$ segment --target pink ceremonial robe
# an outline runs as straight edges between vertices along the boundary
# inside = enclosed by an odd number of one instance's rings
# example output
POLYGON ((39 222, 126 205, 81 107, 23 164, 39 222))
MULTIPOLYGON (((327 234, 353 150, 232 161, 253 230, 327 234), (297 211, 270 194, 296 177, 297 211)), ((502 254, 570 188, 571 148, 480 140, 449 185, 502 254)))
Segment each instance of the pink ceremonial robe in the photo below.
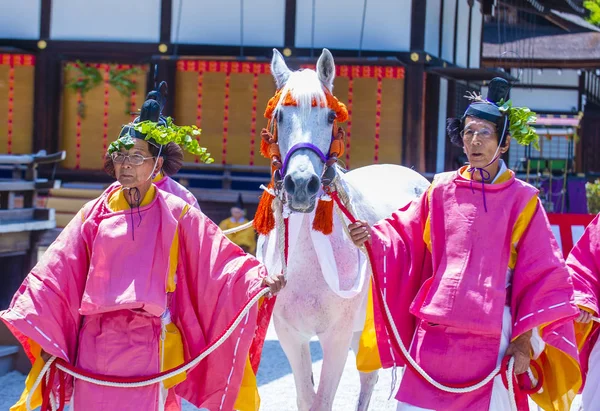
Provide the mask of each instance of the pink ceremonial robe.
MULTIPOLYGON (((584 233, 572 250, 567 258, 567 265, 572 275, 575 292, 575 304, 591 312, 596 316, 600 313, 599 301, 600 295, 600 214, 589 224, 584 233)), ((600 328, 598 323, 592 322, 589 326, 577 325, 577 329, 581 331, 578 335, 582 373, 584 380, 587 375, 590 354, 597 342, 600 328)))
MULTIPOLYGON (((161 174, 153 180, 156 187, 168 193, 170 193, 184 200, 185 202, 198 209, 200 209, 199 203, 194 195, 185 187, 170 177, 165 175, 161 174)), ((104 192, 112 192, 116 188, 122 185, 117 181, 108 187, 108 189, 104 192)))
MULTIPOLYGON (((266 270, 261 264, 228 240, 211 220, 176 196, 157 189, 156 196, 148 205, 132 210, 113 212, 108 206, 109 192, 87 204, 62 232, 24 281, 7 310, 0 313, 0 317, 22 343, 30 358, 29 338, 42 346, 43 350, 89 371, 105 375, 144 376, 160 372, 159 343, 161 327, 160 315, 168 308, 173 321, 182 334, 185 361, 193 358, 228 327, 243 306, 259 289, 266 270), (166 288, 171 268, 175 267, 176 289, 167 297, 166 288)), ((240 387, 246 359, 255 335, 257 308, 253 307, 228 340, 187 374, 187 378, 174 387, 176 393, 196 406, 216 410, 232 410, 240 387)), ((74 408, 87 411, 116 410, 160 410, 158 385, 141 388, 106 388, 79 381, 70 380, 67 387, 68 398, 73 391, 74 408)))
MULTIPOLYGON (((389 305, 394 322, 412 357, 438 382, 451 385, 480 381, 495 369, 499 350, 504 306, 510 306, 513 323, 513 339, 538 326, 547 347, 538 360, 543 366, 546 383, 538 402, 553 407, 554 401, 569 402, 578 388, 579 372, 572 319, 578 313, 573 301, 573 286, 534 187, 518 180, 510 170, 509 178, 497 184, 486 184, 483 191, 481 182, 472 182, 456 172, 438 175, 428 193, 373 227, 372 246, 376 270, 383 297, 389 305), (529 204, 531 211, 530 219, 522 217, 529 204)), ((438 390, 407 368, 397 396, 397 400, 422 408, 436 410, 485 410, 489 408, 492 384, 467 394, 451 394, 438 390)), ((374 308, 378 350, 384 368, 404 365, 400 352, 396 350, 384 325, 381 303, 376 297, 374 308)))

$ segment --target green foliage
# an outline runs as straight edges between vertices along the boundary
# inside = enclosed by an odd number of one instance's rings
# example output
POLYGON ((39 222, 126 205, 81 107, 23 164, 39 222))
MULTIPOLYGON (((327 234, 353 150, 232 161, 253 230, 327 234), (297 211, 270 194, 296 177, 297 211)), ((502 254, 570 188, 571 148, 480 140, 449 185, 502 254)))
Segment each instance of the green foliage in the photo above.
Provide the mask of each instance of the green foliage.
POLYGON ((499 110, 502 112, 507 114, 510 123, 509 130, 510 135, 520 144, 526 146, 532 143, 534 148, 540 151, 539 142, 539 137, 534 127, 530 126, 537 121, 536 113, 525 107, 513 107, 511 99, 506 102, 501 101, 499 104, 499 110))
POLYGON ((586 8, 590 11, 590 15, 586 18, 587 21, 593 24, 598 25, 600 26, 600 0, 586 0, 583 4, 585 8, 586 8))
MULTIPOLYGON (((196 138, 201 134, 201 130, 194 126, 179 126, 175 125, 169 116, 167 119, 167 126, 161 125, 155 122, 145 121, 138 123, 132 125, 135 130, 145 135, 145 140, 151 139, 160 145, 165 145, 171 142, 178 144, 186 151, 192 154, 199 156, 200 160, 208 164, 214 162, 206 148, 200 146, 196 138)), ((132 136, 126 135, 111 143, 108 149, 108 153, 111 154, 124 148, 129 149, 135 144, 132 136)))
MULTIPOLYGON (((89 91, 103 82, 103 76, 100 70, 94 66, 89 66, 78 60, 75 65, 67 65, 67 69, 72 70, 77 70, 77 77, 66 85, 66 88, 81 92, 82 98, 89 91)), ((129 97, 132 91, 137 90, 137 85, 131 77, 141 72, 138 68, 134 68, 119 70, 115 68, 110 69, 108 83, 114 87, 120 94, 126 98, 126 114, 129 114, 130 108, 130 104, 129 97)), ((85 106, 83 101, 78 108, 80 116, 85 118, 85 106)))
POLYGON ((179 145, 186 151, 192 154, 199 156, 201 161, 208 163, 214 162, 206 148, 200 146, 196 138, 201 134, 201 130, 196 125, 188 126, 178 126, 174 124, 171 117, 167 117, 167 126, 160 125, 157 123, 149 121, 144 121, 134 125, 135 130, 146 135, 146 140, 152 139, 162 146, 172 141, 179 145))
POLYGON ((102 76, 99 70, 95 67, 88 66, 84 64, 79 59, 75 65, 68 65, 67 68, 71 70, 78 70, 79 72, 77 78, 66 85, 67 88, 75 90, 81 92, 82 96, 90 90, 99 85, 102 81, 102 76))
POLYGON ((597 214, 600 210, 600 179, 596 179, 593 183, 590 182, 586 183, 586 195, 587 199, 588 213, 593 214, 597 214))
POLYGON ((121 148, 124 148, 128 150, 132 148, 133 147, 135 143, 133 138, 129 135, 125 135, 110 144, 108 148, 108 153, 111 154, 115 152, 117 152, 121 150, 121 148))

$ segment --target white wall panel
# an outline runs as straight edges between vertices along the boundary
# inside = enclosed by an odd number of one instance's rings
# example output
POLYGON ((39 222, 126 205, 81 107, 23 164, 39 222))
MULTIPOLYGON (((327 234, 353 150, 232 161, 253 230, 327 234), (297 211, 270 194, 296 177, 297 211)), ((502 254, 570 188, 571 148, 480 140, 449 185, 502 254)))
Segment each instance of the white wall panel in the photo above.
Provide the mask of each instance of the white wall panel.
POLYGON ((578 90, 559 90, 512 88, 510 95, 511 99, 516 106, 526 106, 535 111, 569 111, 576 110, 578 106, 578 90))
POLYGON ((438 56, 439 52, 440 32, 441 0, 427 0, 426 18, 425 37, 425 51, 433 56, 438 56))
MULTIPOLYGON (((180 4, 180 0, 173 0, 172 28, 171 37, 173 42, 192 44, 223 45, 231 45, 238 46, 242 44, 241 28, 242 0, 204 0, 184 1, 181 7, 182 15, 179 31, 179 35, 177 39, 177 29, 180 4)), ((284 42, 285 2, 281 0, 244 0, 243 5, 243 45, 249 46, 282 47, 284 42)))
POLYGON ((442 40, 442 59, 453 63, 454 49, 454 37, 455 19, 455 15, 457 4, 457 0, 444 0, 443 25, 442 29, 443 33, 442 40))
POLYGON ((514 77, 521 78, 521 83, 540 85, 549 85, 570 86, 577 87, 579 84, 579 75, 577 74, 577 70, 570 70, 562 69, 559 75, 558 69, 543 69, 541 74, 539 74, 538 69, 522 69, 522 73, 520 75, 518 69, 511 69, 511 73, 514 77))
MULTIPOLYGON (((363 50, 409 51, 410 47, 411 15, 412 0, 368 0, 367 5, 363 44, 363 50)), ((314 19, 314 48, 325 47, 347 49, 358 49, 360 44, 360 35, 364 4, 364 0, 315 0, 314 19)), ((298 0, 296 15, 296 47, 311 47, 312 43, 313 0, 298 0)))
POLYGON ((41 0, 20 0, 18 1, 4 0, 0 2, 0 38, 13 39, 33 39, 35 40, 39 39, 40 33, 41 0))
POLYGON ((52 0, 50 38, 57 40, 112 41, 135 42, 158 42, 160 37, 160 0, 104 0, 100 1, 66 0, 52 0))
POLYGON ((458 0, 458 15, 456 51, 456 60, 455 64, 462 67, 467 67, 468 55, 469 33, 469 6, 467 0, 458 0))
POLYGON ((481 44, 482 38, 481 38, 483 22, 484 20, 481 8, 481 3, 475 2, 472 13, 471 26, 471 40, 469 62, 469 68, 479 68, 480 64, 481 44))

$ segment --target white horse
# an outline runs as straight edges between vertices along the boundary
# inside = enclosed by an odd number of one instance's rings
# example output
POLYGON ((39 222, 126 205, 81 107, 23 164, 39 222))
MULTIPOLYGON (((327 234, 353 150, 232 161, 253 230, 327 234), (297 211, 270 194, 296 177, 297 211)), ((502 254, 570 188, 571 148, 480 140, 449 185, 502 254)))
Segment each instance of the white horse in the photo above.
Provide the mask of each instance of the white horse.
MULTIPOLYGON (((312 106, 313 99, 325 101, 324 89, 332 93, 335 74, 334 60, 330 52, 324 49, 318 61, 316 70, 291 71, 278 51, 274 50, 271 68, 278 89, 283 89, 282 96, 288 89, 298 106, 278 105, 273 117, 277 124, 279 146, 284 164, 282 179, 289 216, 289 250, 287 287, 278 295, 274 310, 274 324, 279 340, 292 368, 297 392, 297 406, 300 411, 331 411, 350 347, 356 352, 364 322, 370 272, 365 259, 345 234, 344 227, 347 223, 335 212, 333 234, 326 236, 311 229, 316 201, 321 192, 321 180, 325 167, 324 160, 330 148, 335 114, 329 107, 312 106), (323 365, 318 388, 315 394, 309 341, 314 336, 318 336, 323 352, 323 365)), ((394 165, 379 165, 360 168, 344 174, 342 168, 336 167, 357 215, 371 224, 387 216, 425 191, 430 183, 412 169, 394 165)), ((259 238, 257 254, 271 273, 281 270, 280 254, 273 233, 259 238)), ((360 374, 361 388, 357 409, 367 411, 378 372, 360 374)))

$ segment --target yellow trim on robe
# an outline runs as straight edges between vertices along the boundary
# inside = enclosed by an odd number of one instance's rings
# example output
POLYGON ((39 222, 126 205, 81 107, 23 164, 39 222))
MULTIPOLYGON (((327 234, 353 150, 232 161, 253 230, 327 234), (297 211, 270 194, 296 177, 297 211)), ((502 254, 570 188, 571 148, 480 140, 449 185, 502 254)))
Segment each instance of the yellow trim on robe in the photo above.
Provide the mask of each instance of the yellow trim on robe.
MULTIPOLYGON (((41 372, 46 362, 41 358, 41 346, 29 338, 29 344, 31 348, 31 352, 35 359, 32 367, 25 381, 25 387, 20 398, 10 409, 10 411, 26 411, 26 400, 34 384, 41 372)), ((32 396, 31 403, 32 409, 42 406, 42 385, 40 384, 32 396)))
POLYGON ((162 180, 164 176, 164 175, 161 170, 153 179, 152 182, 155 183, 156 183, 162 180))
MULTIPOLYGON (((510 173, 509 169, 505 169, 507 170, 501 175, 497 177, 495 181, 494 180, 492 184, 498 184, 503 183, 510 180, 512 178, 512 174, 510 173)), ((466 170, 468 170, 468 166, 464 166, 459 169, 460 175, 464 178, 468 180, 471 180, 471 173, 466 170)))
POLYGON ((517 252, 516 248, 527 227, 528 227, 537 209, 538 201, 537 195, 534 195, 529 201, 518 217, 513 229, 511 240, 511 253, 508 268, 513 269, 515 268, 517 259, 517 252))
POLYGON ((356 363, 357 369, 361 372, 372 372, 382 368, 380 356, 378 349, 375 327, 374 317, 373 296, 373 285, 371 279, 369 289, 368 296, 366 317, 364 327, 360 339, 358 352, 356 358, 356 363))
POLYGON ((582 384, 582 380, 579 366, 575 359, 574 359, 560 350, 550 345, 546 345, 545 350, 536 361, 542 368, 545 377, 553 376, 550 382, 546 377, 541 392, 530 396, 537 403, 539 407, 546 411, 569 411, 571 404, 580 388, 582 384))
MULTIPOLYGON (((110 209, 114 212, 123 211, 129 210, 131 208, 129 204, 126 199, 122 189, 119 189, 111 194, 108 200, 108 205, 110 209)), ((140 207, 146 206, 151 203, 155 196, 156 192, 156 187, 152 184, 149 189, 144 196, 140 204, 140 207)))
MULTIPOLYGON (((257 383, 256 376, 252 368, 249 355, 248 353, 246 360, 242 381, 240 387, 236 401, 233 408, 238 411, 259 411, 261 403, 257 383)), ((260 297, 258 304, 259 311, 265 299, 260 297)))

